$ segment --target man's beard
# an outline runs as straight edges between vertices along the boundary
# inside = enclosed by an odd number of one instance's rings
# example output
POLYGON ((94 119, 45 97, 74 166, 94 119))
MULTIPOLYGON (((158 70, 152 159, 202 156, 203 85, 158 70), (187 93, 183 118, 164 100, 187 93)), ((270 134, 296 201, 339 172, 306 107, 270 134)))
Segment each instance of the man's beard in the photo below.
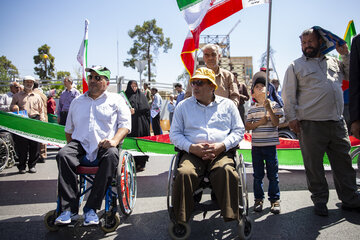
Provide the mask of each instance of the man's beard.
POLYGON ((313 58, 316 57, 320 49, 320 47, 315 48, 311 47, 308 47, 304 50, 302 50, 304 55, 309 58, 313 58), (308 52, 306 50, 308 49, 312 49, 312 51, 308 52))

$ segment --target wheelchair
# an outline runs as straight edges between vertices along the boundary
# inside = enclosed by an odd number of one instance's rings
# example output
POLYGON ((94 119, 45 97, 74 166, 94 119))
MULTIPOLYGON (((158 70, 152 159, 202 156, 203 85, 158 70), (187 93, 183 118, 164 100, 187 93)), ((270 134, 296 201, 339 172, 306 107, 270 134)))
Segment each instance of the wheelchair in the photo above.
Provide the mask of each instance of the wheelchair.
MULTIPOLYGON (((120 150, 119 159, 119 164, 116 171, 116 174, 111 184, 108 188, 105 195, 105 210, 99 219, 99 226, 104 233, 114 232, 120 224, 120 218, 117 212, 118 212, 117 201, 119 201, 120 209, 123 215, 128 216, 131 214, 134 208, 137 194, 136 171, 135 163, 133 157, 129 152, 120 150)), ((79 206, 83 201, 85 196, 92 188, 92 184, 94 180, 98 167, 91 167, 79 165, 77 168, 77 172, 79 179, 79 206)), ((60 214, 60 202, 58 198, 57 202, 57 206, 56 210, 52 210, 47 213, 44 218, 44 222, 47 229, 52 232, 58 231, 61 225, 55 225, 55 220, 60 214)), ((72 226, 81 225, 80 221, 76 221, 72 226)), ((69 226, 68 224, 63 226, 69 226)))
POLYGON ((352 163, 357 160, 357 164, 356 183, 359 188, 360 186, 360 157, 359 159, 360 153, 360 147, 357 148, 353 151, 352 151, 351 155, 352 163))
POLYGON ((10 168, 15 165, 15 159, 17 159, 17 156, 14 148, 14 144, 11 133, 8 132, 4 130, 0 130, 0 172, 1 172, 6 168, 10 168))
MULTIPOLYGON (((243 156, 236 151, 234 159, 235 164, 235 168, 239 176, 239 180, 238 184, 239 190, 239 212, 238 231, 238 235, 241 240, 250 239, 252 235, 252 228, 253 222, 249 216, 249 209, 248 194, 246 184, 246 171, 243 156)), ((167 207, 170 219, 170 223, 168 229, 171 239, 177 240, 181 240, 186 239, 190 236, 191 230, 189 223, 176 223, 175 218, 174 210, 172 204, 173 182, 174 182, 181 157, 181 153, 178 149, 174 149, 179 153, 175 155, 172 159, 170 166, 168 175, 167 196, 167 207)), ((193 194, 194 202, 200 204, 202 194, 204 189, 211 188, 210 182, 206 175, 200 184, 199 189, 195 190, 193 194)), ((211 197, 212 201, 216 201, 215 194, 211 192, 211 197)))

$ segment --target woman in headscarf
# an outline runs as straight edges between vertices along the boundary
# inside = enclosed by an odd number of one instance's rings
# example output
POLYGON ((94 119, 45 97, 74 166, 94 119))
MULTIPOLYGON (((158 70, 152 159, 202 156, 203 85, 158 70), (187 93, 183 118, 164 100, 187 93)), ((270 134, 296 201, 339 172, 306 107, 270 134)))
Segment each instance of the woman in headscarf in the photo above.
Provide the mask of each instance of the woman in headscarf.
MULTIPOLYGON (((132 80, 128 82, 128 84, 125 93, 132 107, 131 109, 132 119, 132 128, 131 132, 127 137, 137 137, 150 136, 150 107, 147 99, 145 95, 140 90, 136 81, 132 80)), ((134 157, 136 163, 136 167, 138 171, 143 171, 148 158, 147 154, 143 156, 138 156, 134 157)))

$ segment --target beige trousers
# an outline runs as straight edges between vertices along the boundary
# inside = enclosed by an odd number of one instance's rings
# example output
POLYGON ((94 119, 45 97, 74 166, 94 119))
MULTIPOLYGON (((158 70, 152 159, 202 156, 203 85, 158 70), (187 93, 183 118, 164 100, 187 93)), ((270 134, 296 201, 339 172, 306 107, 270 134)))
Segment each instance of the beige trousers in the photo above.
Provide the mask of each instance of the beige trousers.
POLYGON ((175 216, 177 222, 188 222, 191 216, 194 206, 193 192, 198 189, 202 179, 206 171, 210 172, 209 179, 221 210, 221 213, 225 221, 237 220, 239 217, 238 202, 239 190, 238 185, 239 177, 234 167, 233 152, 229 152, 220 155, 219 157, 211 161, 202 160, 194 155, 186 153, 183 154, 181 158, 178 170, 173 186, 173 194, 172 198, 175 216))

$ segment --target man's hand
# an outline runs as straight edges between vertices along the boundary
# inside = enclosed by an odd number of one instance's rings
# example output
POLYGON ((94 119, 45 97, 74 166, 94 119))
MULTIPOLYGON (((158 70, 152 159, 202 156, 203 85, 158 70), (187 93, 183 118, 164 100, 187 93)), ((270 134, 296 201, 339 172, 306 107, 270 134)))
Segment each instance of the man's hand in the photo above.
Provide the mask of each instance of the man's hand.
POLYGON ((360 139, 360 120, 358 120, 354 122, 351 125, 351 132, 355 138, 356 137, 358 139, 360 139))
POLYGON ((341 46, 337 43, 339 42, 336 43, 336 48, 337 52, 341 55, 345 55, 349 54, 349 52, 348 47, 346 43, 341 46))
POLYGON ((296 134, 300 134, 300 122, 296 119, 289 122, 289 124, 290 130, 296 133, 296 134))
POLYGON ((212 160, 216 158, 219 154, 226 150, 225 145, 222 143, 211 143, 213 144, 205 143, 201 143, 197 144, 192 144, 190 147, 190 153, 194 154, 195 155, 204 160, 212 160))
POLYGON ((99 148, 103 148, 107 149, 111 147, 115 147, 117 146, 117 142, 116 141, 111 139, 112 140, 108 139, 104 139, 100 141, 98 145, 99 148))
POLYGON ((19 106, 18 105, 14 105, 11 110, 12 112, 16 112, 19 113, 19 106))
POLYGON ((131 115, 133 115, 135 113, 135 109, 133 108, 130 109, 131 115))

